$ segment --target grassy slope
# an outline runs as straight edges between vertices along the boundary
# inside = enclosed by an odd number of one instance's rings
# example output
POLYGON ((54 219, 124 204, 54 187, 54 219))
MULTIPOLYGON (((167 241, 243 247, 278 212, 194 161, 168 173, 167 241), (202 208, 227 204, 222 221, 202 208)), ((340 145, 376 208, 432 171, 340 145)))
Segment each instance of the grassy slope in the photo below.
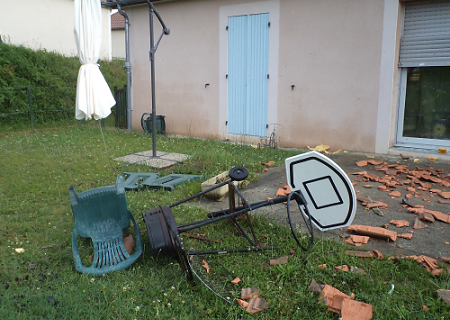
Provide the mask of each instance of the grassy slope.
MULTIPOLYGON (((68 196, 68 187, 73 183, 78 192, 100 186, 113 184, 117 173, 125 171, 149 171, 145 166, 126 167, 121 170, 113 169, 119 164, 110 159, 132 153, 151 149, 151 137, 139 133, 108 129, 104 130, 109 156, 105 152, 99 126, 90 123, 86 125, 39 131, 32 134, 14 133, 0 137, 0 153, 4 157, 0 163, 0 257, 0 319, 37 319, 41 318, 74 319, 196 319, 200 318, 235 319, 338 319, 337 315, 328 311, 318 303, 318 296, 307 291, 307 287, 313 278, 319 283, 327 283, 348 294, 355 293, 357 300, 372 304, 374 308, 374 319, 447 319, 450 314, 450 307, 437 297, 436 289, 450 289, 450 276, 446 274, 436 278, 412 261, 365 259, 345 256, 346 246, 327 241, 316 240, 314 248, 305 254, 297 247, 288 230, 259 217, 254 218, 257 235, 268 234, 267 245, 277 245, 280 249, 256 253, 234 254, 207 258, 212 265, 216 258, 231 274, 244 280, 232 291, 238 296, 240 287, 259 287, 270 308, 256 315, 250 315, 235 305, 230 305, 214 295, 197 282, 189 284, 182 275, 178 264, 169 258, 152 259, 147 233, 143 233, 144 253, 130 268, 97 278, 74 271, 71 246, 71 233, 73 222, 68 196), (285 265, 269 267, 268 260, 289 254, 289 247, 297 251, 285 265), (361 267, 366 274, 336 272, 333 267, 342 264, 361 267), (317 266, 325 262, 329 267, 321 271, 317 266), (19 254, 13 250, 19 247, 25 249, 25 253, 19 254), (29 263, 37 264, 35 269, 28 270, 29 263), (394 293, 390 294, 391 284, 395 285, 394 293), (39 247, 53 244, 58 245, 50 248, 39 247), (423 304, 430 308, 427 312, 422 309, 423 304)), ((185 139, 158 136, 158 150, 191 154, 193 158, 184 164, 161 172, 161 176, 170 173, 202 174, 211 177, 236 165, 243 165, 249 169, 251 179, 262 170, 261 162, 273 160, 278 164, 296 152, 270 149, 259 149, 207 140, 185 139)), ((146 228, 140 216, 143 211, 161 205, 168 205, 199 190, 199 182, 181 184, 173 192, 153 191, 127 192, 128 203, 142 231, 146 228)), ((220 243, 205 244, 195 239, 184 239, 186 248, 192 247, 198 250, 243 247, 246 242, 240 237, 233 236, 236 231, 227 220, 214 226, 200 229, 207 237, 220 239, 220 243)), ((203 219, 206 212, 186 206, 179 206, 173 211, 178 223, 203 219)), ((91 250, 88 243, 80 241, 80 245, 85 245, 83 256, 87 260, 91 250)))
MULTIPOLYGON (((80 64, 78 57, 67 57, 54 53, 41 50, 36 51, 20 46, 1 44, 0 49, 0 115, 15 112, 29 112, 27 90, 17 90, 16 88, 25 87, 29 85, 32 87, 32 99, 36 114, 36 124, 60 120, 66 118, 73 118, 77 77, 80 64), (49 110, 64 110, 67 112, 57 112, 49 110)), ((105 61, 99 60, 100 69, 112 91, 115 85, 122 88, 126 81, 126 73, 124 67, 124 61, 117 60, 111 61, 105 61)), ((17 129, 17 122, 29 127, 29 114, 19 114, 0 117, 0 125, 8 130, 17 129)))

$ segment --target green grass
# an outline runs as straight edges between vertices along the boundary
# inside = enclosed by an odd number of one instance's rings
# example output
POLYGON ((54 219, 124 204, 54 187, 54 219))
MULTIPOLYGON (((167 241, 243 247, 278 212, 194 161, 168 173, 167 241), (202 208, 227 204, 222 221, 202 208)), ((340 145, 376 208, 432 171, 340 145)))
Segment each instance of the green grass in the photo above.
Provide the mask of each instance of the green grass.
MULTIPOLYGON (((450 276, 446 273, 439 277, 433 276, 415 262, 408 260, 380 260, 345 256, 346 246, 327 240, 316 240, 313 248, 305 253, 298 248, 288 229, 256 215, 253 220, 257 235, 270 234, 265 240, 268 246, 278 246, 277 250, 206 257, 212 266, 216 261, 233 276, 241 277, 242 282, 231 290, 230 296, 237 295, 241 287, 259 287, 270 308, 256 315, 250 315, 235 304, 229 304, 216 296, 197 281, 188 284, 175 260, 169 258, 153 259, 147 233, 143 233, 144 254, 128 269, 97 277, 76 272, 73 265, 71 242, 73 219, 69 203, 68 188, 73 184, 78 192, 114 183, 117 175, 126 171, 149 171, 148 167, 136 165, 119 169, 113 158, 151 149, 151 137, 141 132, 130 132, 107 128, 103 129, 108 151, 105 152, 102 135, 97 123, 90 122, 32 132, 15 132, 0 136, 0 231, 0 319, 197 319, 201 318, 228 319, 339 319, 338 315, 331 312, 318 302, 318 295, 308 292, 307 287, 313 278, 319 283, 332 285, 346 294, 355 293, 356 300, 372 304, 374 308, 374 319, 450 319, 450 307, 437 297, 436 289, 450 289, 450 276), (269 266, 268 260, 289 254, 289 247, 297 251, 284 266, 269 266), (342 264, 363 268, 365 275, 335 271, 333 267, 342 264), (16 253, 13 248, 25 248, 25 253, 16 253), (328 268, 321 270, 316 266, 327 263, 328 268), (34 270, 28 270, 29 263, 37 264, 34 270), (392 294, 388 294, 392 284, 396 287, 392 294), (422 309, 423 304, 430 308, 427 312, 422 309)), ((285 158, 297 154, 295 150, 254 149, 249 146, 207 140, 158 136, 157 150, 189 154, 193 157, 184 164, 160 171, 162 176, 171 173, 199 174, 211 177, 237 165, 245 166, 250 171, 249 180, 253 182, 264 167, 260 163, 272 160, 281 165, 285 158)), ((176 202, 200 190, 200 181, 178 185, 173 192, 149 191, 127 192, 128 204, 138 223, 141 230, 145 229, 141 213, 151 208, 176 202)), ((246 243, 242 237, 235 236, 236 230, 227 220, 198 230, 208 237, 220 239, 220 243, 207 244, 184 236, 185 247, 197 250, 208 250, 245 247, 246 243)), ((197 208, 183 205, 173 209, 177 223, 205 219, 205 212, 197 208)), ((80 244, 85 244, 85 260, 91 252, 88 243, 80 240, 80 244)), ((305 246, 308 238, 303 238, 305 246)))

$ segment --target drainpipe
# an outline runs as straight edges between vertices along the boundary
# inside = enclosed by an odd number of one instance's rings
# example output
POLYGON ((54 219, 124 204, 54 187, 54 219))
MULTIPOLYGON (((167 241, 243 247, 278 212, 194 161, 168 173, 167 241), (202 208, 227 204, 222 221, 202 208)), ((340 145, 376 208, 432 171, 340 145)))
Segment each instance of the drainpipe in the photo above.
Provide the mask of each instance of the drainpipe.
POLYGON ((125 19, 125 38, 126 58, 125 67, 127 71, 127 125, 128 131, 131 131, 131 68, 129 50, 129 20, 128 15, 124 12, 119 4, 117 4, 117 8, 119 12, 125 19))

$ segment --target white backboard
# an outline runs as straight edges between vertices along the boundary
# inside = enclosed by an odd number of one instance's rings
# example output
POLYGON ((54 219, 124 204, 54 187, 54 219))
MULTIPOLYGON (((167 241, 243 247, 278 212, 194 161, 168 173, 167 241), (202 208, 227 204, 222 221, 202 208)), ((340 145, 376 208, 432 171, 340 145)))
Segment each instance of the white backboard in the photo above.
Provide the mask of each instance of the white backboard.
POLYGON ((344 171, 333 161, 327 157, 317 152, 313 151, 288 158, 285 161, 287 180, 292 191, 301 191, 307 203, 307 207, 311 216, 311 220, 318 229, 322 231, 349 226, 353 221, 356 209, 356 195, 352 183, 344 171))

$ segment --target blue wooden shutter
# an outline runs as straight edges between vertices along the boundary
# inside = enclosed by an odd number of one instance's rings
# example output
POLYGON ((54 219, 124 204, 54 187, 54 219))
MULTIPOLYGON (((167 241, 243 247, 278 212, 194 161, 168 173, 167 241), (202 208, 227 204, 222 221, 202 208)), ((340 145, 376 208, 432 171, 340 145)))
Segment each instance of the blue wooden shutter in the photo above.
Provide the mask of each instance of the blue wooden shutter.
POLYGON ((228 60, 229 73, 228 80, 228 133, 241 134, 259 136, 266 136, 268 89, 268 62, 269 14, 229 17, 229 37, 228 60))

